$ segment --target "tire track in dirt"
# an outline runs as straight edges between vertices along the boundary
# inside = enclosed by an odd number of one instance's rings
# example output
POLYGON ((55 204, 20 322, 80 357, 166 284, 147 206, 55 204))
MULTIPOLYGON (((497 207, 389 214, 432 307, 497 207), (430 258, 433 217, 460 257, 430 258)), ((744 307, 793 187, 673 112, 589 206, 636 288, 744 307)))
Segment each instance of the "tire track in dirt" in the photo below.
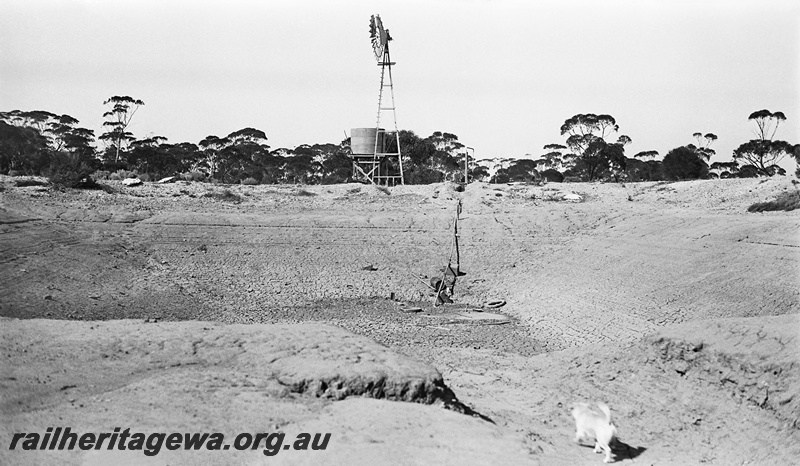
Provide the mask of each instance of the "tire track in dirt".
MULTIPOLYGON (((786 233, 785 221, 766 219, 769 228, 762 229, 746 219, 737 219, 733 224, 734 228, 720 229, 723 215, 679 212, 676 218, 660 218, 632 205, 628 212, 612 212, 599 222, 584 218, 580 234, 564 235, 548 253, 562 256, 556 260, 545 260, 544 254, 520 254, 513 271, 506 271, 504 279, 495 280, 493 288, 509 299, 508 310, 530 325, 536 337, 554 343, 552 348, 604 341, 632 341, 662 325, 703 318, 800 312, 797 290, 786 270, 797 266, 797 257, 790 258, 777 251, 765 263, 785 263, 779 267, 755 266, 739 259, 751 251, 750 247, 734 239, 739 235, 736 228, 765 232, 775 228, 778 235, 786 233), (750 296, 766 294, 770 298, 754 307, 750 296), (752 277, 754 281, 743 283, 737 279, 744 276, 752 277)), ((558 237, 554 232, 571 232, 572 225, 557 224, 548 228, 530 220, 521 230, 532 233, 533 242, 541 239, 537 231, 548 230, 548 241, 558 237)), ((518 235, 503 238, 503 247, 523 251, 518 235)), ((541 245, 532 245, 530 249, 542 251, 541 245)))

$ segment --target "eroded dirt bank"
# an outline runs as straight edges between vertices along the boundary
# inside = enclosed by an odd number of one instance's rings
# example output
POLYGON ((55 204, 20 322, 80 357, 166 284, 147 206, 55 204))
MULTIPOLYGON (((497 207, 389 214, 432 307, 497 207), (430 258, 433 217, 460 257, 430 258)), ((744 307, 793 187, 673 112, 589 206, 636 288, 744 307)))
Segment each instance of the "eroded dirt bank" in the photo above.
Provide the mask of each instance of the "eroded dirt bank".
MULTIPOLYGON (((551 184, 543 187, 471 184, 464 193, 445 185, 380 189, 357 185, 306 187, 215 187, 199 184, 116 186, 117 192, 56 192, 44 187, 15 188, 7 176, 3 181, 0 258, 0 312, 4 317, 85 320, 130 319, 168 321, 203 320, 224 323, 314 323, 334 325, 369 338, 438 370, 457 398, 497 424, 424 406, 403 409, 408 403, 362 401, 372 409, 392 411, 373 423, 396 428, 367 436, 347 412, 360 398, 337 401, 300 394, 288 404, 307 408, 308 425, 335 425, 348 433, 339 461, 390 437, 405 438, 409 463, 425 463, 430 453, 453 439, 441 435, 442 422, 490 430, 462 434, 507 439, 528 461, 550 464, 593 464, 601 460, 573 443, 568 404, 579 399, 602 399, 612 405, 626 449, 616 451, 617 460, 667 464, 718 463, 780 464, 798 453, 796 380, 789 378, 797 369, 798 281, 800 215, 795 212, 747 214, 746 207, 794 187, 789 179, 707 181, 629 185, 551 184), (454 306, 434 309, 420 276, 429 276, 446 263, 450 253, 451 225, 458 199, 463 205, 460 236, 461 270, 454 306), (481 325, 451 318, 458 310, 479 308, 491 299, 505 299, 510 324, 481 325), (236 204, 207 196, 226 189, 242 198, 236 204), (559 193, 579 193, 584 202, 565 203, 559 193), (400 302, 424 308, 420 313, 402 313, 400 302), (412 432, 441 432, 423 441, 412 432)), ((241 385, 228 380, 195 392, 209 393, 208 406, 224 405, 222 393, 236 393, 241 385)), ((200 414, 203 425, 247 429, 246 422, 200 414)), ((6 348, 4 364, 18 367, 28 355, 15 346, 6 348)), ((160 385, 151 383, 131 398, 161 399, 160 385)), ((172 399, 175 404, 161 402, 161 409, 186 410, 190 398, 172 399)), ((110 395, 125 391, 132 383, 101 385, 110 395)), ((83 417, 101 416, 99 404, 85 405, 83 417)), ((83 372, 102 356, 85 352, 83 372)), ((71 388, 77 402, 99 396, 71 388)), ((43 388, 53 391, 42 370, 34 370, 43 388)), ((12 414, 24 424, 33 405, 12 414)), ((118 406, 112 403, 102 413, 110 423, 118 406)), ((22 390, 6 380, 4 394, 22 390)), ((145 335, 160 324, 138 324, 145 335)), ((31 400, 50 397, 30 388, 31 400)), ((169 416, 150 418, 168 427, 169 416)), ((187 326, 180 335, 197 333, 187 326)))

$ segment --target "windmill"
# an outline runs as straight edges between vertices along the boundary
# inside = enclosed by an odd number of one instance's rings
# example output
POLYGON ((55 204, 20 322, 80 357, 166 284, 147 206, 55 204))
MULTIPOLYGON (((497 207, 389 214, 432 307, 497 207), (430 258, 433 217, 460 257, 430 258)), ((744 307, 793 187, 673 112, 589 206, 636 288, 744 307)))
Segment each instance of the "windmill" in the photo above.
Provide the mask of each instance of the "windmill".
POLYGON ((376 60, 381 68, 381 72, 376 124, 375 128, 354 128, 351 133, 351 148, 353 164, 353 178, 362 179, 374 184, 404 184, 404 179, 398 127, 397 129, 396 112, 391 68, 395 63, 391 61, 389 51, 389 43, 392 39, 388 30, 384 28, 380 15, 372 15, 370 21, 370 38, 376 60), (390 111, 394 130, 387 132, 380 124, 390 111), (384 92, 388 88, 391 102, 384 102, 384 92))

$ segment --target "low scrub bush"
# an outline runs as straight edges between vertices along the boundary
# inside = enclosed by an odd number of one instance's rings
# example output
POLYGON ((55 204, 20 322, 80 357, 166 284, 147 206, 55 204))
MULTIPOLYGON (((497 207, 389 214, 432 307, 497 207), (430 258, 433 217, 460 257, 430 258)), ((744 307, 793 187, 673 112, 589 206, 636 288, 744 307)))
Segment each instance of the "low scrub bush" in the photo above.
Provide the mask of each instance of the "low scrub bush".
POLYGON ((108 180, 111 174, 111 172, 107 170, 97 170, 92 174, 92 178, 96 181, 103 180, 108 180))
POLYGON ((205 173, 198 171, 194 171, 192 172, 188 172, 180 174, 180 178, 185 181, 205 181, 207 177, 205 173))
POLYGON ((51 158, 50 165, 47 167, 45 175, 53 186, 60 188, 99 189, 99 185, 92 179, 91 174, 95 171, 88 162, 75 155, 67 153, 57 153, 51 158))
POLYGON ((19 180, 15 181, 15 186, 18 187, 42 186, 47 186, 47 183, 33 179, 21 179, 23 180, 19 180))
POLYGON ((542 178, 548 182, 555 182, 559 183, 564 181, 564 175, 556 170, 551 168, 546 170, 541 173, 542 178))
POLYGON ((110 174, 108 177, 109 180, 120 181, 129 178, 135 178, 138 176, 134 172, 123 169, 119 169, 115 172, 110 174))
POLYGON ((748 212, 780 211, 790 211, 800 208, 800 191, 795 190, 782 193, 774 200, 753 204, 748 208, 748 212))
POLYGON ((243 199, 239 195, 234 193, 227 189, 226 189, 221 192, 211 191, 204 194, 203 197, 210 198, 225 202, 241 203, 243 199))

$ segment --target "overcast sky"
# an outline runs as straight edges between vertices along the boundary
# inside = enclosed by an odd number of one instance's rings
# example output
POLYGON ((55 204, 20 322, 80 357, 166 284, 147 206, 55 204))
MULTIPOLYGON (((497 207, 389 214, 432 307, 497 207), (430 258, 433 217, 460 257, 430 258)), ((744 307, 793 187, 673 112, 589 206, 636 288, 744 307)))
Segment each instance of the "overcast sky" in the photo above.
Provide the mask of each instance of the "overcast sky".
POLYGON ((425 137, 438 130, 456 134, 461 142, 474 148, 478 158, 540 156, 547 143, 565 143, 558 129, 566 119, 577 113, 605 113, 615 116, 621 132, 633 138, 626 155, 655 149, 663 156, 672 148, 693 142, 693 132, 717 134, 715 160, 728 161, 734 148, 753 137, 754 124, 746 119, 751 112, 765 108, 784 112, 788 119, 778 130, 777 138, 800 143, 800 2, 793 0, 564 1, 466 0, 376 1, 237 1, 0 0, 0 110, 45 110, 78 118, 80 125, 101 132, 104 99, 114 95, 128 95, 144 101, 130 128, 136 137, 165 136, 171 142, 197 142, 209 135, 223 136, 247 126, 265 131, 272 148, 341 141, 351 128, 375 126, 380 70, 372 53, 368 30, 370 14, 379 14, 394 39, 390 44, 399 127, 425 137))

